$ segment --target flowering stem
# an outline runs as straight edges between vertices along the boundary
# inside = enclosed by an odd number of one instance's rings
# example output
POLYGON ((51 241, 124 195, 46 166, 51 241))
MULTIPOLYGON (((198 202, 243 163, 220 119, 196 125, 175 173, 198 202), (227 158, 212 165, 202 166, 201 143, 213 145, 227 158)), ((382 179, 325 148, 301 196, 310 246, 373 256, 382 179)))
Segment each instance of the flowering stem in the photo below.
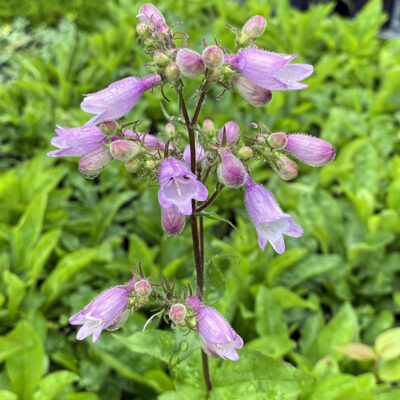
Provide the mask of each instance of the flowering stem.
MULTIPOLYGON (((197 296, 201 299, 203 298, 204 284, 204 242, 203 221, 201 216, 200 218, 200 237, 197 220, 197 215, 195 214, 196 204, 195 200, 192 200, 192 205, 191 226, 193 249, 196 271, 196 290, 197 296)), ((191 160, 191 170, 195 175, 196 173, 195 133, 193 127, 197 122, 201 108, 208 90, 207 82, 202 88, 202 92, 196 107, 192 120, 190 120, 182 92, 182 86, 179 92, 181 108, 189 136, 189 140, 191 160)), ((202 349, 202 361, 203 373, 207 390, 209 391, 213 388, 210 376, 207 353, 206 355, 202 349)))

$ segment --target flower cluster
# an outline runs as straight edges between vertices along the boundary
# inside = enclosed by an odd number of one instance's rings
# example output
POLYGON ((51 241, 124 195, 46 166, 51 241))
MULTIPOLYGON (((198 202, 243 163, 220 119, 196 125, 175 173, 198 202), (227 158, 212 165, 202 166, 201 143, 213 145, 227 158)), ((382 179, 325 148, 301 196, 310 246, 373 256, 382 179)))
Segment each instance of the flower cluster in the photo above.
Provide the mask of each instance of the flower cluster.
MULTIPOLYGON (((169 236, 177 236, 183 231, 186 217, 196 218, 216 197, 224 187, 245 192, 245 205, 256 230, 260 249, 264 250, 268 242, 277 253, 285 252, 284 236, 301 237, 303 229, 291 216, 283 211, 271 193, 263 186, 254 182, 251 176, 252 161, 257 160, 269 165, 283 180, 295 179, 299 173, 296 159, 312 166, 323 166, 335 157, 335 149, 322 139, 299 133, 272 132, 261 120, 242 127, 232 120, 228 121, 221 127, 216 127, 211 119, 205 119, 200 126, 198 119, 204 100, 217 85, 227 91, 237 91, 251 106, 260 107, 268 105, 273 100, 273 92, 279 90, 302 90, 309 86, 302 81, 313 73, 313 65, 292 62, 298 55, 276 53, 259 48, 255 43, 266 27, 266 19, 259 15, 250 18, 241 29, 232 28, 236 34, 235 49, 232 53, 221 46, 204 44, 203 50, 198 52, 188 47, 187 36, 168 25, 160 11, 153 4, 144 4, 138 12, 137 41, 151 60, 147 65, 150 75, 143 77, 125 77, 94 93, 86 94, 80 109, 92 115, 83 126, 75 128, 56 128, 57 135, 50 142, 59 149, 49 152, 49 156, 81 156, 77 167, 87 177, 94 178, 113 160, 123 162, 126 170, 142 179, 159 182, 158 200, 161 208, 162 227, 169 236), (163 110, 169 121, 157 136, 138 130, 139 123, 122 124, 120 119, 130 112, 144 92, 159 88, 163 97, 166 84, 176 90, 182 116, 170 116, 163 110), (185 78, 199 80, 199 99, 193 116, 190 120, 183 96, 185 78), (209 195, 208 178, 213 175, 218 183, 214 192, 209 195)), ((217 311, 202 304, 199 298, 192 296, 172 302, 159 297, 147 280, 140 277, 124 285, 108 289, 69 321, 73 324, 83 324, 76 338, 81 339, 91 334, 95 342, 103 329, 116 329, 123 323, 130 309, 143 305, 153 296, 162 303, 161 309, 175 325, 193 329, 193 317, 202 340, 204 350, 211 356, 236 360, 243 341, 217 311)), ((195 261, 204 263, 201 257, 195 261)))

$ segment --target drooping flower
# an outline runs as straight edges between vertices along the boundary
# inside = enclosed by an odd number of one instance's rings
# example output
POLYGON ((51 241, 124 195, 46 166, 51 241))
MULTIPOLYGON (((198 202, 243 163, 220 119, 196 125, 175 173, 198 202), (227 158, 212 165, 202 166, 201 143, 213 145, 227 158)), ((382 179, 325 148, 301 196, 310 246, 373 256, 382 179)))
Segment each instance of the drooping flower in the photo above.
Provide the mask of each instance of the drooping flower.
POLYGON ((228 148, 221 148, 220 152, 222 159, 222 161, 218 167, 217 172, 219 180, 222 184, 227 186, 231 188, 237 189, 241 187, 245 182, 246 174, 244 167, 240 160, 235 157, 228 148))
POLYGON ((185 225, 185 215, 181 213, 175 205, 170 206, 166 208, 162 207, 162 226, 165 232, 170 236, 175 236, 179 235, 182 231, 185 225))
POLYGON ((176 58, 176 62, 181 71, 184 76, 191 78, 197 77, 197 76, 201 75, 204 69, 204 66, 201 55, 196 52, 187 48, 183 48, 178 51, 176 58))
POLYGON ((261 185, 255 184, 248 174, 244 185, 246 189, 245 201, 247 210, 252 221, 256 229, 258 237, 258 243, 261 250, 264 250, 268 240, 276 252, 280 254, 285 251, 285 246, 283 234, 294 237, 299 237, 303 235, 303 229, 292 218, 289 214, 284 213, 271 193, 261 185))
POLYGON ((192 199, 200 201, 205 201, 208 196, 208 191, 204 184, 197 180, 196 175, 191 172, 186 165, 172 157, 164 159, 160 166, 158 179, 160 184, 160 188, 158 194, 158 199, 161 206, 166 208, 174 204, 183 215, 192 215, 192 199))
POLYGON ((169 27, 166 25, 164 16, 154 5, 150 3, 146 3, 141 7, 137 16, 141 22, 153 28, 155 30, 167 34, 169 27))
POLYGON ((238 124, 234 121, 228 121, 228 122, 224 124, 219 133, 219 142, 221 145, 223 141, 224 133, 225 132, 226 145, 232 142, 236 139, 240 129, 239 128, 238 124))
POLYGON ((296 90, 308 87, 308 85, 304 84, 299 81, 311 75, 313 71, 313 66, 308 64, 287 64, 298 55, 287 55, 274 53, 263 50, 252 48, 241 50, 237 55, 226 56, 226 61, 228 62, 251 81, 262 88, 270 90, 296 90))
POLYGON ((76 336, 77 340, 81 340, 93 334, 93 342, 97 341, 100 335, 103 330, 115 330, 120 328, 126 320, 129 314, 129 295, 134 289, 133 285, 137 282, 133 277, 127 284, 113 287, 103 292, 98 296, 88 305, 69 319, 70 325, 82 325, 76 336))
MULTIPOLYGON (((201 164, 201 165, 203 169, 206 161, 206 159, 207 155, 203 148, 200 144, 196 142, 195 145, 196 162, 201 164)), ((186 166, 189 168, 191 167, 191 160, 190 145, 188 144, 185 148, 183 154, 183 158, 186 166)))
POLYGON ((78 163, 78 168, 86 177, 90 178, 94 178, 99 175, 100 172, 111 162, 113 158, 110 151, 108 147, 103 146, 103 147, 97 149, 89 153, 82 157, 78 163))
POLYGON ((243 347, 243 340, 232 328, 222 315, 212 308, 207 306, 204 306, 197 297, 191 296, 186 299, 186 303, 193 308, 193 310, 196 315, 197 325, 197 329, 200 335, 202 342, 204 351, 211 356, 216 358, 219 357, 235 361, 239 359, 239 355, 235 349, 239 349, 243 347))
POLYGON ((106 137, 101 131, 100 129, 95 126, 88 127, 82 126, 83 127, 69 128, 63 128, 59 127, 54 131, 59 135, 54 137, 50 140, 52 145, 59 148, 59 150, 54 150, 46 154, 51 157, 70 156, 82 156, 95 150, 103 146, 103 142, 106 137))
POLYGON ((154 74, 144 78, 128 77, 114 82, 104 89, 94 93, 87 94, 81 104, 81 109, 86 112, 97 115, 85 123, 85 126, 91 126, 96 125, 103 121, 114 120, 122 117, 132 109, 139 98, 145 91, 158 85, 161 81, 161 76, 154 74))
POLYGON ((285 148, 283 149, 291 153, 300 160, 312 166, 321 166, 333 160, 335 156, 335 149, 327 142, 319 138, 302 134, 289 134, 287 137, 287 142, 285 148))
POLYGON ((252 105, 256 107, 261 107, 269 104, 272 99, 272 92, 269 90, 257 85, 242 75, 233 78, 233 84, 236 89, 242 97, 252 105))

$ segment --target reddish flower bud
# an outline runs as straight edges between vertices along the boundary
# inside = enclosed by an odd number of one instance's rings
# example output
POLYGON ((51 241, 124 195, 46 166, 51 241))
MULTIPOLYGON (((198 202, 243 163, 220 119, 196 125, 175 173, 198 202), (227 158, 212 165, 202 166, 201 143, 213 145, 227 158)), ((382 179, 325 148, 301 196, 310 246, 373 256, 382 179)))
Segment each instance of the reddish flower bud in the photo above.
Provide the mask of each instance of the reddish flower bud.
POLYGON ((178 303, 173 305, 172 305, 169 312, 169 318, 170 318, 172 322, 177 323, 183 322, 185 320, 186 316, 187 313, 186 308, 183 304, 178 303))
POLYGON ((286 145, 288 140, 286 134, 282 132, 276 132, 278 133, 273 133, 268 136, 268 141, 272 148, 277 149, 283 149, 286 145))
POLYGON ((162 225, 165 232, 170 236, 175 236, 179 235, 182 231, 185 225, 185 215, 180 212, 175 205, 173 205, 166 208, 162 207, 162 225))
POLYGON ((116 140, 111 144, 110 148, 112 156, 117 160, 123 161, 127 161, 133 158, 140 153, 141 149, 139 144, 133 141, 129 140, 116 140))
POLYGON ((134 284, 134 286, 136 293, 139 297, 147 297, 151 294, 152 290, 152 286, 151 285, 147 280, 143 279, 134 284))
POLYGON ((82 157, 78 164, 78 167, 81 173, 83 173, 86 177, 91 178, 95 178, 105 167, 113 158, 108 148, 106 147, 102 147, 89 153, 82 157))
POLYGON ((248 40, 254 40, 261 36, 263 34, 266 27, 266 20, 263 16, 259 15, 258 15, 251 17, 244 25, 242 29, 242 34, 243 40, 247 41, 248 40))
POLYGON ((272 92, 259 86, 252 82, 244 76, 238 76, 233 79, 234 88, 235 87, 239 93, 247 102, 256 107, 261 107, 267 105, 272 99, 272 92))
POLYGON ((178 51, 176 58, 176 62, 184 76, 191 78, 197 77, 197 76, 201 75, 204 69, 204 65, 201 56, 196 52, 186 48, 183 48, 178 51))
POLYGON ((213 134, 215 130, 215 128, 214 123, 209 119, 207 119, 203 121, 202 125, 202 129, 205 134, 213 134))
POLYGON ((232 154, 228 148, 219 149, 222 157, 222 161, 217 170, 218 177, 220 182, 225 185, 231 188, 237 189, 243 185, 246 177, 246 173, 244 168, 241 162, 232 154))
POLYGON ((165 127, 165 130, 167 134, 172 135, 175 133, 175 128, 173 124, 171 123, 167 123, 165 127))
POLYGON ((224 62, 224 54, 222 50, 217 46, 209 46, 203 51, 202 55, 202 59, 206 67, 211 69, 215 69, 221 67, 224 62))

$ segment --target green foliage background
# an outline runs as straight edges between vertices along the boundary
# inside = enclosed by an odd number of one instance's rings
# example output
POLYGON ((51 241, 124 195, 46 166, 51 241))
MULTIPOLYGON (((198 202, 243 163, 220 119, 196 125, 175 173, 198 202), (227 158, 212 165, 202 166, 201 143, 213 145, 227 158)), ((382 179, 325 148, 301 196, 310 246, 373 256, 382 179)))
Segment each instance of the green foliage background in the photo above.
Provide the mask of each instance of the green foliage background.
MULTIPOLYGON (((211 371, 215 387, 209 399, 395 400, 400 398, 400 341, 398 329, 379 337, 384 330, 395 327, 400 311, 400 159, 399 155, 400 95, 400 40, 380 40, 376 37, 384 18, 379 0, 371 0, 353 21, 332 14, 333 4, 314 5, 307 13, 298 12, 282 0, 237 2, 216 0, 183 1, 163 0, 155 3, 170 22, 184 20, 191 47, 200 50, 202 35, 210 42, 217 36, 225 47, 232 46, 234 37, 224 24, 240 27, 250 15, 263 14, 268 18, 268 29, 258 44, 276 52, 299 54, 299 61, 315 64, 315 74, 307 80, 309 89, 297 92, 276 92, 269 107, 255 110, 236 94, 227 93, 219 102, 210 96, 202 115, 220 125, 233 118, 241 124, 261 120, 275 131, 306 132, 326 139, 337 148, 337 160, 319 170, 301 164, 301 176, 293 182, 281 182, 264 164, 253 165, 255 179, 267 185, 281 204, 306 230, 302 239, 286 239, 288 251, 280 255, 258 249, 255 230, 248 220, 240 192, 225 190, 211 209, 237 226, 237 231, 212 218, 206 222, 207 300, 226 316, 246 342, 239 363, 211 359, 211 371), (353 361, 336 348, 357 341, 375 348, 380 360, 353 361)), ((55 125, 79 126, 88 118, 79 108, 82 93, 93 92, 126 75, 144 75, 146 58, 135 43, 136 14, 140 5, 130 0, 23 2, 1 0, 0 5, 0 291, 0 398, 7 400, 90 400, 145 399, 180 400, 205 398, 196 336, 151 328, 144 334, 140 332, 151 312, 149 308, 135 313, 117 334, 105 332, 97 343, 75 341, 75 328, 68 326, 68 318, 104 289, 129 279, 129 268, 141 261, 146 272, 177 278, 181 286, 193 281, 193 263, 188 232, 172 240, 162 233, 155 188, 133 178, 115 161, 92 183, 77 173, 77 159, 54 160, 46 157, 55 125)), ((146 93, 126 119, 142 119, 144 127, 163 130, 165 123, 159 107, 159 94, 146 93)), ((176 106, 169 106, 169 112, 176 112, 176 106)))

